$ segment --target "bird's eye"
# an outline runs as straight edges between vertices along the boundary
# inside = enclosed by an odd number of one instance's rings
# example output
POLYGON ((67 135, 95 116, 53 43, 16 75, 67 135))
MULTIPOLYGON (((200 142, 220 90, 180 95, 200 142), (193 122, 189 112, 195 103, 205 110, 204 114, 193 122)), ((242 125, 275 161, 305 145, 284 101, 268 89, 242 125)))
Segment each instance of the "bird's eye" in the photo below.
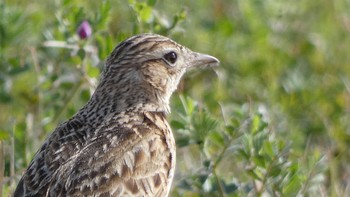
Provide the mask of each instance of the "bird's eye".
POLYGON ((177 58, 177 54, 176 53, 172 51, 173 52, 170 52, 164 55, 164 59, 172 64, 174 64, 176 62, 177 58))

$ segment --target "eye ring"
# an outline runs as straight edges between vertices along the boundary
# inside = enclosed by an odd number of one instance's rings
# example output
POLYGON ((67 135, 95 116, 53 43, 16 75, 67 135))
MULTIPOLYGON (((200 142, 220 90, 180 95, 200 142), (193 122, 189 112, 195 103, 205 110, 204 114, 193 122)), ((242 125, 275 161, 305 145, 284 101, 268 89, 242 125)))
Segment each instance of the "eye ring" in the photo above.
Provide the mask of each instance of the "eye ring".
POLYGON ((172 64, 174 64, 176 62, 177 58, 177 54, 173 51, 172 51, 168 53, 163 56, 164 59, 168 62, 172 64))

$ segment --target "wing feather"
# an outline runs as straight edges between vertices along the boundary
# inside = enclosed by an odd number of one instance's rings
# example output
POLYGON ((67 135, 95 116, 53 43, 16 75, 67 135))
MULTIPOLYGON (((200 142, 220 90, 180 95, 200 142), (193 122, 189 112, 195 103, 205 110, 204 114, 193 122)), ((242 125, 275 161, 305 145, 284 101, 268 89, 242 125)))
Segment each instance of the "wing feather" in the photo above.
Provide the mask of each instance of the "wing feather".
POLYGON ((85 123, 72 119, 62 124, 55 130, 36 154, 17 187, 14 196, 166 196, 169 192, 175 165, 175 143, 169 126, 166 122, 164 114, 146 112, 138 117, 133 113, 133 118, 127 118, 124 113, 120 121, 124 124, 118 123, 118 117, 109 120, 95 130, 85 123), (125 120, 134 121, 126 124, 125 120))
POLYGON ((137 128, 142 133, 142 137, 130 128, 115 128, 111 132, 120 134, 115 142, 108 137, 110 132, 103 132, 83 149, 57 170, 52 179, 53 181, 50 185, 48 192, 49 196, 55 196, 58 187, 69 195, 89 195, 101 196, 105 195, 112 196, 166 196, 169 182, 169 173, 171 166, 170 150, 167 146, 165 138, 161 135, 162 131, 149 130, 149 128, 137 128))

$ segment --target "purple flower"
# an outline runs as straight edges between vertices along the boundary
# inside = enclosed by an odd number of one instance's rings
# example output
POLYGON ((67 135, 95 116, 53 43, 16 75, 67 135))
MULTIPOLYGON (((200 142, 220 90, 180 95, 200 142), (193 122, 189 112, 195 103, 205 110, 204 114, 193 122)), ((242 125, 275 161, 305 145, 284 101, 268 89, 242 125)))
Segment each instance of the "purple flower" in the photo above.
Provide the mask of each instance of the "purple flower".
POLYGON ((91 26, 90 26, 89 22, 85 20, 85 21, 82 22, 79 27, 77 31, 77 33, 81 39, 85 39, 91 36, 92 32, 91 26))

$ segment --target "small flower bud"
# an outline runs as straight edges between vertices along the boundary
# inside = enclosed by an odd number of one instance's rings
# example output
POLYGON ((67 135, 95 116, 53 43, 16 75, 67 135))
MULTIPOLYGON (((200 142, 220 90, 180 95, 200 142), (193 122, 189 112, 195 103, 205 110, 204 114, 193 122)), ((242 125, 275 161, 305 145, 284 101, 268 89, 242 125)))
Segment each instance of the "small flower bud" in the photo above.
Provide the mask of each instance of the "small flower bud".
POLYGON ((81 39, 85 39, 91 36, 92 32, 92 31, 91 27, 88 21, 83 21, 80 25, 77 31, 77 33, 81 39))

